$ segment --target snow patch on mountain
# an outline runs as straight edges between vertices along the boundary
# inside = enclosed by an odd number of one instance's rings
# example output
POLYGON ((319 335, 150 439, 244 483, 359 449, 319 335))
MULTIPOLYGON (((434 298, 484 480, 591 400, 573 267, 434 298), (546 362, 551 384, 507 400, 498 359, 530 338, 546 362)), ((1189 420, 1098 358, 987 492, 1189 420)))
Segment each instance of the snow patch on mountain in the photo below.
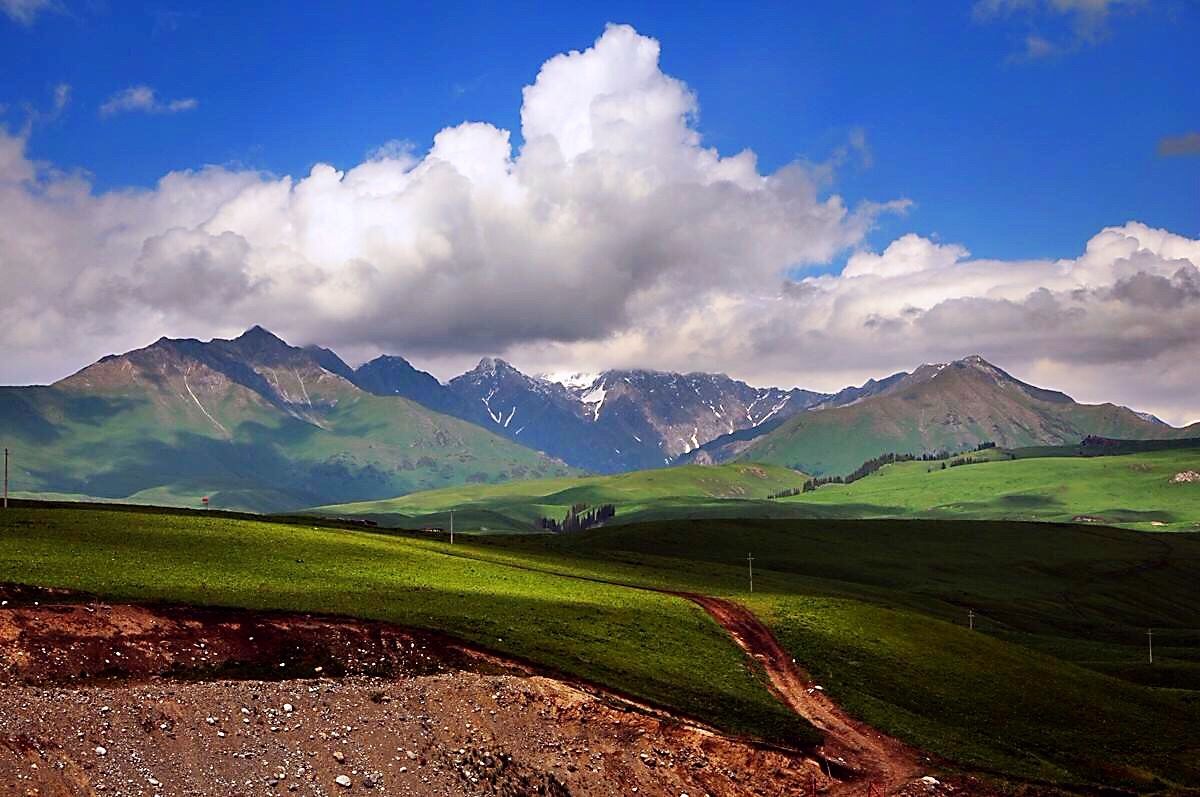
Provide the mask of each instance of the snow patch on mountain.
POLYGON ((601 374, 592 372, 572 372, 562 371, 539 374, 535 377, 542 381, 560 385, 569 390, 574 391, 589 388, 600 378, 601 374))
POLYGON ((604 403, 608 390, 601 384, 596 386, 579 398, 587 406, 593 421, 597 420, 604 403))

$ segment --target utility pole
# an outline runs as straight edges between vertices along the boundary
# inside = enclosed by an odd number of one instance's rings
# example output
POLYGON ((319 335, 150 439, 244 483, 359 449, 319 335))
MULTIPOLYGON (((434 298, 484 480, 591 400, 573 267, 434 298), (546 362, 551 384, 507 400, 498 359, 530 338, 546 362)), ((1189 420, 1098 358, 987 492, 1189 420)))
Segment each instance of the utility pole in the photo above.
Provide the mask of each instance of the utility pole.
POLYGON ((975 614, 973 609, 969 609, 968 614, 969 623, 969 627, 972 631, 974 628, 974 620, 975 614))
POLYGON ((1153 635, 1152 628, 1147 630, 1148 643, 1149 663, 1153 665, 1153 645, 1152 641, 1153 635))
POLYGON ((749 569, 749 590, 752 594, 753 590, 753 557, 751 552, 747 557, 749 569))
POLYGON ((453 510, 450 510, 450 520, 449 524, 450 534, 450 544, 453 545, 454 541, 454 515, 453 510))
POLYGON ((9 450, 6 446, 4 449, 4 468, 3 491, 3 508, 8 509, 9 477, 9 450))

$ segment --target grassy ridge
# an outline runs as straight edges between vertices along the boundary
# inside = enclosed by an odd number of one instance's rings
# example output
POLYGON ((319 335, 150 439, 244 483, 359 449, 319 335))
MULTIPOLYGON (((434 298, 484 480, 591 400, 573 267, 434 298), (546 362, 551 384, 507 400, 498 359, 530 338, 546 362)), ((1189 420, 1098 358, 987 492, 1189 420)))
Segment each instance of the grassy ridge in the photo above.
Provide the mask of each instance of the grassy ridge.
POLYGON ((1172 483, 1174 475, 1191 470, 1200 471, 1200 449, 1194 448, 1101 457, 1044 456, 1011 460, 1004 459, 942 470, 939 463, 911 462, 891 465, 850 485, 829 485, 783 502, 808 507, 814 514, 843 515, 849 512, 864 517, 986 518, 1055 521, 1070 521, 1077 517, 1092 518, 1096 522, 1159 530, 1200 530, 1200 482, 1172 483))
POLYGON ((611 476, 520 481, 497 485, 471 485, 411 494, 400 498, 323 507, 316 511, 327 514, 371 517, 397 527, 447 526, 449 509, 455 510, 456 528, 528 531, 542 515, 561 518, 572 503, 616 504, 616 524, 688 518, 740 519, 799 518, 966 518, 1069 522, 1079 518, 1103 524, 1162 531, 1200 529, 1200 483, 1172 483, 1175 474, 1190 470, 1200 471, 1200 448, 1194 446, 1109 456, 1080 457, 1078 446, 1015 450, 990 449, 965 455, 981 462, 943 469, 941 462, 897 462, 849 485, 828 484, 815 491, 777 500, 766 500, 767 495, 803 485, 805 475, 777 466, 735 463, 715 467, 685 466, 611 476))
POLYGON ((470 485, 417 493, 392 499, 321 507, 317 511, 325 514, 372 517, 388 525, 411 528, 433 525, 446 527, 450 508, 455 511, 456 527, 465 529, 485 527, 492 530, 529 531, 542 516, 561 519, 572 505, 581 503, 593 506, 608 503, 617 504, 619 520, 650 519, 657 515, 678 516, 727 512, 733 516, 745 516, 774 509, 763 500, 772 493, 802 486, 807 476, 783 467, 741 463, 715 467, 690 465, 607 476, 531 480, 492 485, 470 485))
POLYGON ((800 744, 814 743, 820 736, 776 702, 742 654, 699 608, 679 598, 532 572, 502 564, 462 559, 441 543, 352 531, 163 512, 14 508, 0 514, 0 580, 86 590, 115 599, 174 602, 342 614, 440 630, 688 714, 727 729, 800 744))

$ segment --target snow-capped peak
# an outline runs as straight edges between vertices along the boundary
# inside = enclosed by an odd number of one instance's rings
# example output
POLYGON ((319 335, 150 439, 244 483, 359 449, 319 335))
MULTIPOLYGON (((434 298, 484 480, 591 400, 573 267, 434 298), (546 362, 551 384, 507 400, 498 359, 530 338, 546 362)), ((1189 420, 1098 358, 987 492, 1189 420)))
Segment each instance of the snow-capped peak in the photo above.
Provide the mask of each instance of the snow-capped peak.
POLYGON ((578 390, 592 386, 600 377, 600 373, 559 371, 541 374, 537 376, 538 380, 560 385, 569 390, 578 390))

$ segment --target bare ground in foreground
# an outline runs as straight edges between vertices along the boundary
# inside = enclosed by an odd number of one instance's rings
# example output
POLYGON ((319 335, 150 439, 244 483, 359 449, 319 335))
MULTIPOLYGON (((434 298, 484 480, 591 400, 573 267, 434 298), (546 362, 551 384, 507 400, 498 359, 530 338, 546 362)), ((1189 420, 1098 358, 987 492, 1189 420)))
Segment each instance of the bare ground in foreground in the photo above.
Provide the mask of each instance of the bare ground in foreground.
MULTIPOLYGON (((546 676, 521 663, 503 660, 440 635, 346 619, 226 610, 110 604, 52 591, 0 586, 0 795, 219 795, 375 793, 389 795, 738 795, 868 794, 867 780, 830 778, 812 756, 730 738, 592 687, 546 676)), ((982 786, 969 780, 935 786, 910 777, 916 769, 885 785, 893 794, 982 793, 982 786)), ((860 738, 827 749, 852 753, 860 738)))

